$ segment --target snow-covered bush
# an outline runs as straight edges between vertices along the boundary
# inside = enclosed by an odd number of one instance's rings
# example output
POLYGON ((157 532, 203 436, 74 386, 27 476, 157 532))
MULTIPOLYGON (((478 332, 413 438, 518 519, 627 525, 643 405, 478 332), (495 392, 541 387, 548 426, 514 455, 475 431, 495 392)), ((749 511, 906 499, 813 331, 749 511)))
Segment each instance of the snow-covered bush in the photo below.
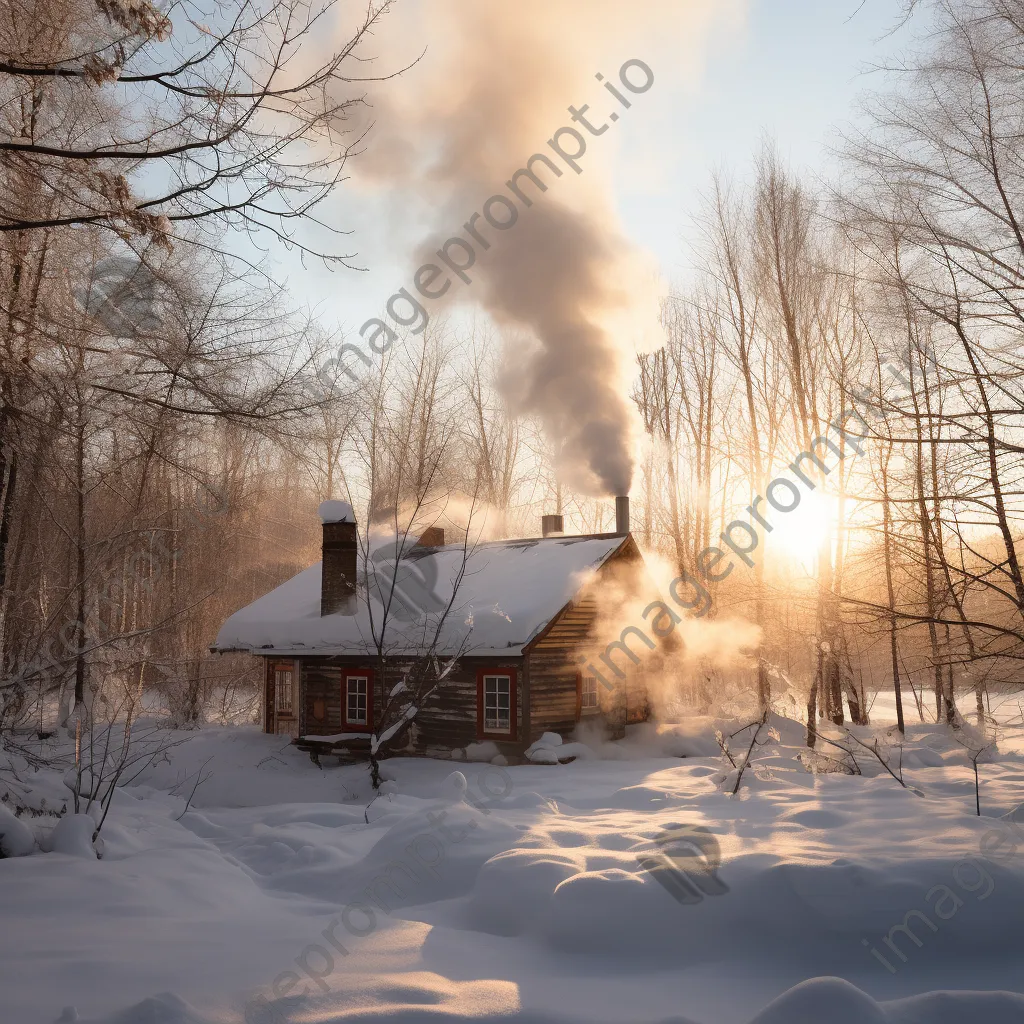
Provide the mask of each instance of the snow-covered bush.
POLYGON ((17 857, 29 855, 35 851, 36 845, 34 836, 30 828, 4 806, 0 805, 0 857, 17 857))

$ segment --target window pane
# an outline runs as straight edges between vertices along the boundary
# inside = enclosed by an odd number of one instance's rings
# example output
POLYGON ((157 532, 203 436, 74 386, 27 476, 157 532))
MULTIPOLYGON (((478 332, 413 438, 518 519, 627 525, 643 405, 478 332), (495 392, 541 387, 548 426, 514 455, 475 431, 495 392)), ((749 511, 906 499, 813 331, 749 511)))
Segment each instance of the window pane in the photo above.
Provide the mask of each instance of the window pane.
POLYGON ((350 724, 367 724, 368 690, 368 677, 363 677, 352 676, 347 678, 347 692, 346 721, 350 724))
POLYGON ((511 678, 506 675, 484 676, 483 694, 484 714, 484 728, 489 731, 502 732, 511 732, 511 678))

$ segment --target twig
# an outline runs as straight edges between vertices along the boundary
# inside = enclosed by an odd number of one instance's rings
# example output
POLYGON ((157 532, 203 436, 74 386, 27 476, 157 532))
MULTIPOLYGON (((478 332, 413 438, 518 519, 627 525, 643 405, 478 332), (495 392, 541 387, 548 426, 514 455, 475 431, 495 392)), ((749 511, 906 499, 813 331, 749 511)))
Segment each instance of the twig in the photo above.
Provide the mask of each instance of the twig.
POLYGON ((975 751, 968 749, 968 756, 972 764, 975 782, 976 810, 977 816, 981 816, 980 805, 980 788, 978 766, 978 762, 981 756, 992 744, 986 744, 985 746, 975 751))
POLYGON ((845 19, 844 24, 847 24, 853 20, 857 16, 867 3, 867 0, 861 0, 861 2, 854 12, 850 16, 845 19))
POLYGON ((367 825, 370 824, 368 816, 369 807, 373 804, 380 795, 379 791, 375 791, 374 795, 364 810, 364 820, 367 825))
POLYGON ((814 758, 821 758, 827 761, 841 769, 843 773, 851 775, 861 775, 862 773, 854 758, 852 766, 846 761, 835 758, 817 751, 813 751, 814 758))
POLYGON ((202 773, 209 761, 213 759, 213 755, 204 761, 197 773, 197 779, 186 802, 185 808, 174 820, 178 821, 187 813, 191 802, 199 786, 211 777, 212 773, 203 778, 202 773))
MULTIPOLYGON (((997 736, 993 732, 989 742, 985 743, 982 747, 975 749, 970 747, 965 743, 960 744, 965 747, 965 749, 973 769, 975 784, 976 810, 977 816, 981 816, 980 805, 980 785, 978 767, 978 762, 980 758, 997 740, 997 736)), ((986 738, 983 733, 983 738, 986 738)))
MULTIPOLYGON (((852 750, 835 741, 823 735, 819 734, 818 738, 829 744, 834 746, 843 751, 850 759, 852 766, 848 765, 844 765, 849 771, 851 775, 861 775, 863 774, 852 750)), ((818 754, 837 764, 843 764, 836 759, 828 757, 828 755, 818 754)))
POLYGON ((725 738, 730 739, 743 732, 755 726, 764 724, 766 720, 763 716, 754 720, 730 734, 725 738))
POLYGON ((870 751, 882 765, 886 770, 903 788, 907 788, 906 784, 902 778, 902 747, 900 747, 900 765, 899 763, 900 775, 895 774, 886 761, 882 757, 878 750, 878 741, 876 737, 873 745, 868 745, 851 733, 847 732, 848 736, 861 746, 870 751))
POLYGON ((716 740, 724 756, 727 757, 730 763, 733 768, 737 767, 735 760, 733 758, 729 749, 727 740, 720 732, 716 732, 716 740))
POLYGON ((752 751, 757 742, 760 730, 767 721, 768 712, 767 707, 758 723, 742 765, 739 768, 735 784, 731 795, 736 795, 740 786, 743 774, 749 763, 752 751))

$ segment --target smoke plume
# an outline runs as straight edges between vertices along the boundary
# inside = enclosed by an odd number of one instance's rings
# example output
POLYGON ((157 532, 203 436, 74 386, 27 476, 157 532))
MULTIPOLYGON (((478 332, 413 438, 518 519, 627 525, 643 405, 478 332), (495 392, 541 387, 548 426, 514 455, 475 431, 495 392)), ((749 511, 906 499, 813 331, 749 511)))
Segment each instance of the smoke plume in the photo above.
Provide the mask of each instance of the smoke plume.
MULTIPOLYGON (((592 495, 628 493, 632 475, 634 423, 629 388, 636 352, 660 345, 658 318, 659 279, 651 261, 622 235, 608 180, 623 122, 679 77, 678 67, 695 68, 709 27, 728 5, 709 0, 648 0, 642 5, 624 5, 613 0, 523 0, 515 5, 493 0, 431 0, 397 8, 388 30, 398 32, 409 56, 427 48, 419 64, 369 94, 374 124, 356 171, 363 183, 386 191, 391 220, 416 223, 420 262, 439 264, 438 252, 453 235, 472 241, 465 222, 494 195, 504 195, 510 203, 491 206, 496 218, 514 221, 504 229, 480 219, 472 266, 453 274, 443 301, 477 302, 501 328, 513 349, 505 389, 519 413, 536 415, 543 425, 561 477, 570 487, 592 495), (563 126, 580 133, 588 151, 577 160, 562 159, 548 143, 563 126), (637 94, 623 86, 618 69, 630 59, 650 66, 655 82, 637 94), (506 185, 536 152, 547 158, 531 165, 543 188, 530 178, 519 178, 521 197, 506 185), (586 117, 601 134, 593 135, 566 110, 591 105, 586 117), (614 85, 634 109, 626 108, 605 86, 614 85)), ((556 139, 570 155, 579 147, 572 133, 556 139)), ((464 250, 454 245, 448 252, 460 265, 470 262, 464 250)), ((630 80, 644 87, 646 75, 634 65, 630 80)))

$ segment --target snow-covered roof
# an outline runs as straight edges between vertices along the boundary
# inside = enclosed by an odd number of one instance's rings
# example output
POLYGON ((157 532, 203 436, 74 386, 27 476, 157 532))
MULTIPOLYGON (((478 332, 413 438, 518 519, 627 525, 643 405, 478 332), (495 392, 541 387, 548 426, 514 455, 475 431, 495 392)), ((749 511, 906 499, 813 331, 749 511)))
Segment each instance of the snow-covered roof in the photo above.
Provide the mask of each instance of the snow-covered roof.
MULTIPOLYGON (((245 651, 258 654, 318 655, 375 653, 383 616, 383 600, 396 579, 395 595, 384 636, 384 649, 391 654, 422 652, 450 600, 465 555, 461 544, 432 548, 414 548, 405 555, 396 574, 392 563, 374 556, 369 586, 362 584, 357 613, 320 616, 321 564, 317 563, 226 619, 213 646, 214 651, 245 651)), ((549 623, 595 571, 628 540, 622 534, 575 537, 555 537, 481 543, 467 553, 465 572, 440 633, 437 654, 517 655, 549 623)))

